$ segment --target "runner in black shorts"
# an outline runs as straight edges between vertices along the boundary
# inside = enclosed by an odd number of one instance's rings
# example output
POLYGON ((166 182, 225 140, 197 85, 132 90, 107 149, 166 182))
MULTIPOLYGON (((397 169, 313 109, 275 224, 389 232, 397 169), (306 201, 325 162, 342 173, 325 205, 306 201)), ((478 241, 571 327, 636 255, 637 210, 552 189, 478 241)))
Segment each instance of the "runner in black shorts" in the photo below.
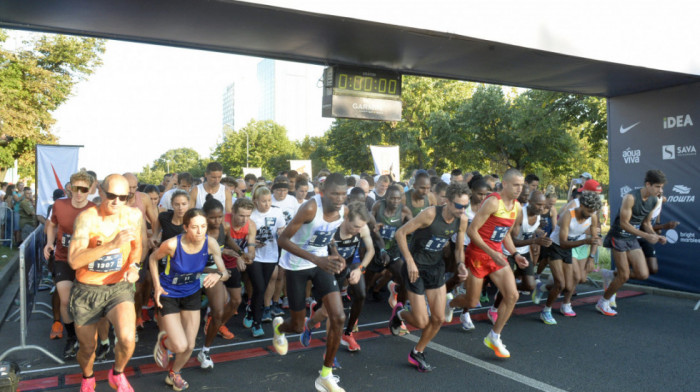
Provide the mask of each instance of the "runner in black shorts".
POLYGON ((405 262, 403 269, 404 282, 407 286, 411 310, 404 309, 402 303, 397 303, 393 310, 389 325, 391 333, 397 336, 402 320, 423 330, 420 340, 408 356, 408 362, 422 372, 432 371, 432 367, 427 363, 423 352, 430 341, 435 337, 443 322, 452 317, 452 309, 446 306, 446 293, 445 289, 443 249, 454 233, 457 233, 456 242, 456 258, 461 278, 466 280, 467 272, 464 263, 463 243, 468 223, 465 210, 469 203, 470 192, 467 184, 457 182, 450 185, 447 190, 448 203, 444 206, 428 207, 396 231, 396 240, 405 262), (410 249, 405 237, 413 233, 410 249), (432 311, 429 317, 424 296, 425 296, 432 311))
POLYGON ((623 199, 619 212, 604 241, 604 246, 611 248, 616 268, 614 279, 607 284, 611 274, 604 274, 605 292, 596 305, 596 309, 606 316, 614 316, 618 313, 610 307, 610 299, 617 291, 630 277, 640 280, 646 280, 649 275, 647 264, 637 238, 640 237, 646 240, 652 245, 658 243, 666 244, 666 237, 656 234, 651 223, 651 212, 657 204, 658 198, 662 193, 666 178, 663 172, 659 170, 648 170, 645 176, 644 187, 630 192, 623 199))
POLYGON ((288 346, 285 333, 302 333, 306 314, 305 305, 305 292, 307 281, 312 281, 315 291, 322 300, 328 314, 328 331, 326 341, 326 353, 323 366, 319 376, 314 383, 317 391, 345 391, 338 386, 339 379, 332 375, 332 366, 340 341, 345 316, 337 282, 334 276, 345 268, 345 260, 338 254, 328 255, 328 247, 331 243, 333 235, 342 222, 348 209, 344 204, 347 194, 345 177, 339 173, 334 173, 326 177, 322 190, 322 194, 318 194, 302 205, 295 216, 279 238, 279 243, 284 251, 279 265, 286 270, 287 292, 289 300, 291 318, 286 321, 277 316, 273 321, 273 345, 279 354, 286 355, 288 346))

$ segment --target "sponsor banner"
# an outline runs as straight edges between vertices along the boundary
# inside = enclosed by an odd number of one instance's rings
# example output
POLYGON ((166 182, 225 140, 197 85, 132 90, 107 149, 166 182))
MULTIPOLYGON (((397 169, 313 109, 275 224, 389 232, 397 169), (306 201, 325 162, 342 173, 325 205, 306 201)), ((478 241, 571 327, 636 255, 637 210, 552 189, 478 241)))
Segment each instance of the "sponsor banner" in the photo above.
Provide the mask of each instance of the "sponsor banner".
POLYGON ((399 146, 390 146, 386 147, 382 146, 369 146, 373 157, 375 169, 375 173, 381 175, 386 175, 391 174, 396 182, 400 179, 400 171, 399 146))
POLYGON ((655 248, 659 264, 659 273, 650 277, 647 283, 679 290, 700 292, 696 277, 700 275, 700 263, 694 262, 700 249, 700 206, 695 196, 700 187, 700 158, 697 153, 700 142, 700 90, 700 83, 613 98, 608 100, 608 130, 610 173, 610 203, 611 221, 617 216, 623 196, 634 189, 643 188, 646 170, 661 169, 668 178, 663 191, 666 198, 659 222, 678 221, 679 225, 674 229, 663 232, 669 242, 665 245, 657 244, 655 248))
POLYGON ((248 174, 248 173, 252 173, 253 174, 257 177, 262 177, 262 168, 250 168, 244 167, 243 169, 242 167, 243 175, 244 176, 248 174))
POLYGON ((298 172, 299 174, 306 173, 310 175, 308 176, 312 176, 312 164, 311 160, 290 160, 290 170, 294 170, 298 172))
POLYGON ((63 189, 64 185, 69 182, 70 176, 78 171, 79 146, 43 145, 36 145, 36 170, 37 188, 36 192, 37 202, 36 214, 46 217, 48 208, 53 202, 53 193, 55 189, 63 189))

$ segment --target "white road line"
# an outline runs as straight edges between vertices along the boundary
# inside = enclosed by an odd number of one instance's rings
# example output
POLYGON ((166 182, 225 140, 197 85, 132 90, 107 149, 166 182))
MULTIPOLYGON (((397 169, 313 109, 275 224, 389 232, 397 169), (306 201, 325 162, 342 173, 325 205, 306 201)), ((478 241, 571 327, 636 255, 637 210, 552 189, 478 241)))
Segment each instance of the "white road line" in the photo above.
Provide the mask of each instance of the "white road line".
MULTIPOLYGON (((541 391, 550 392, 566 392, 566 391, 523 375, 485 361, 476 358, 436 343, 432 342, 427 345, 432 349, 462 361, 507 378, 541 391)), ((412 335, 404 335, 402 337, 416 343, 419 341, 419 337, 412 335)))
MULTIPOLYGON (((28 370, 24 370, 20 371, 25 374, 41 373, 75 368, 79 370, 79 364, 75 364, 28 370)), ((217 349, 240 346, 252 345, 267 341, 272 342, 272 338, 266 338, 264 339, 258 339, 241 342, 212 346, 211 349, 217 349)), ((363 328, 388 325, 388 319, 382 321, 358 325, 359 328, 363 328)), ((152 355, 146 355, 133 357, 129 361, 152 358, 152 355)), ((588 294, 601 293, 603 290, 593 290, 591 291, 579 293, 579 296, 583 296, 588 294)), ((107 360, 100 362, 95 362, 96 368, 100 365, 113 363, 115 360, 107 360)), ((488 309, 491 306, 484 306, 477 308, 473 308, 471 312, 488 309)), ((525 300, 517 303, 516 305, 520 305, 532 303, 532 300, 525 300)), ((312 333, 312 335, 316 335, 325 334, 325 330, 320 330, 312 333)), ((286 336, 290 339, 296 339, 300 334, 294 334, 286 336)), ((456 311, 455 314, 460 314, 461 311, 456 311)), ((195 348, 195 352, 199 350, 195 348)))

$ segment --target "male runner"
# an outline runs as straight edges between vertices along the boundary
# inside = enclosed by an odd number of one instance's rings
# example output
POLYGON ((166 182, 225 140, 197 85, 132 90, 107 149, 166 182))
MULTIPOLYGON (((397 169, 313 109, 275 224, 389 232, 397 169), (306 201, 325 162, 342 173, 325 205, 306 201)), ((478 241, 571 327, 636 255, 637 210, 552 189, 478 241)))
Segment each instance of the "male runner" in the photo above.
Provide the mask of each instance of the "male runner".
POLYGON ((648 170, 645 176, 644 187, 630 192, 623 199, 619 212, 604 241, 604 246, 611 248, 616 268, 614 279, 607 285, 609 277, 604 276, 607 288, 595 307, 598 311, 607 316, 614 316, 618 313, 610 307, 609 300, 630 277, 639 280, 646 280, 650 274, 645 258, 638 241, 636 237, 641 237, 653 245, 658 242, 662 244, 666 244, 666 237, 657 234, 654 230, 651 223, 651 213, 657 203, 666 182, 665 174, 659 170, 648 170))
POLYGON ((451 309, 446 308, 445 265, 442 253, 444 248, 454 233, 457 233, 455 257, 463 280, 467 274, 464 264, 463 244, 468 222, 464 213, 469 201, 469 188, 464 182, 456 182, 449 185, 447 192, 448 204, 444 206, 429 207, 397 230, 395 237, 405 262, 402 271, 411 306, 410 310, 404 309, 402 303, 397 303, 393 310, 389 324, 391 333, 398 336, 402 320, 423 330, 420 340, 408 355, 408 361, 421 372, 428 372, 434 369, 426 362, 424 351, 428 344, 437 334, 446 318, 446 313, 451 313, 451 309), (410 249, 406 240, 408 234, 413 234, 410 249), (430 317, 423 296, 427 297, 428 304, 432 310, 430 317), (447 309, 444 314, 441 309, 447 309))
POLYGON ((137 209, 126 206, 130 186, 126 178, 114 173, 105 179, 100 189, 100 197, 104 200, 99 207, 90 207, 76 218, 68 254, 69 265, 76 271, 76 281, 71 293, 69 308, 73 319, 80 347, 77 358, 83 373, 81 391, 92 391, 95 386, 93 367, 97 337, 97 321, 105 316, 114 327, 114 332, 118 340, 115 346, 115 363, 108 376, 110 386, 120 392, 133 391, 123 371, 134 350, 135 339, 134 284, 138 278, 142 249, 142 213, 137 209))
POLYGON ((538 176, 534 174, 530 173, 531 174, 526 175, 524 181, 530 191, 531 192, 535 191, 539 189, 540 180, 538 176))
POLYGON ((386 197, 386 192, 391 183, 389 176, 385 175, 380 175, 376 182, 374 188, 370 193, 369 188, 369 183, 364 179, 360 180, 356 186, 363 188, 368 198, 374 199, 374 202, 378 202, 382 200, 386 197), (365 185, 360 182, 364 180, 367 184, 367 189, 362 185, 365 185))
POLYGON ((232 203, 232 198, 230 192, 227 192, 225 186, 220 183, 223 175, 223 166, 217 162, 211 162, 206 166, 205 173, 205 182, 194 187, 193 188, 190 193, 190 208, 202 208, 206 199, 206 194, 211 194, 225 206, 225 213, 231 213, 232 203))
POLYGON ((68 249, 71 239, 75 219, 83 211, 96 205, 87 200, 94 179, 83 170, 70 176, 72 187, 72 197, 55 200, 50 218, 47 222, 46 231, 47 238, 43 256, 48 260, 52 251, 55 258, 52 272, 56 288, 60 301, 60 311, 67 333, 66 345, 64 349, 64 359, 74 358, 77 352, 78 344, 75 327, 68 308, 71 291, 75 277, 75 271, 68 265, 68 249))
POLYGON ((177 186, 170 189, 165 192, 161 198, 158 204, 159 212, 173 210, 171 202, 172 197, 172 193, 178 189, 186 191, 188 193, 190 193, 192 186, 193 182, 193 178, 191 174, 187 172, 179 173, 173 175, 173 179, 177 181, 177 186))
POLYGON ((410 210, 414 217, 415 217, 423 210, 431 206, 435 206, 437 203, 435 199, 430 192, 431 187, 430 184, 430 179, 428 175, 425 171, 420 171, 416 173, 415 180, 413 184, 413 188, 405 192, 405 204, 410 210))
POLYGON ((473 307, 477 302, 484 278, 488 276, 503 296, 503 301, 498 309, 498 316, 493 328, 484 340, 484 344, 495 352, 496 356, 503 358, 509 358, 510 354, 500 339, 500 335, 513 310, 519 296, 512 269, 503 267, 509 266, 508 260, 502 252, 503 246, 514 256, 516 264, 522 268, 526 268, 528 264, 527 259, 518 255, 509 232, 520 210, 520 205, 516 200, 522 191, 524 179, 521 173, 517 169, 511 168, 506 171, 503 177, 502 191, 493 193, 483 202, 467 231, 470 241, 465 253, 466 264, 470 272, 467 282, 467 293, 456 297, 451 303, 450 307, 460 307, 464 308, 473 307))
POLYGON ((289 300, 291 318, 284 320, 277 316, 273 321, 274 338, 273 345, 279 354, 286 355, 288 346, 285 333, 303 333, 306 313, 305 306, 305 292, 307 281, 312 281, 315 292, 321 299, 328 314, 328 329, 326 341, 326 352, 322 369, 315 383, 316 391, 341 392, 345 390, 338 386, 339 378, 332 376, 332 364, 339 346, 345 319, 345 314, 337 282, 334 275, 341 272, 345 267, 345 260, 336 252, 329 256, 328 247, 332 242, 333 235, 342 222, 348 208, 344 204, 347 195, 345 177, 339 173, 334 173, 327 176, 322 186, 322 193, 302 205, 295 216, 279 238, 279 244, 284 251, 279 265, 286 270, 287 292, 289 300))

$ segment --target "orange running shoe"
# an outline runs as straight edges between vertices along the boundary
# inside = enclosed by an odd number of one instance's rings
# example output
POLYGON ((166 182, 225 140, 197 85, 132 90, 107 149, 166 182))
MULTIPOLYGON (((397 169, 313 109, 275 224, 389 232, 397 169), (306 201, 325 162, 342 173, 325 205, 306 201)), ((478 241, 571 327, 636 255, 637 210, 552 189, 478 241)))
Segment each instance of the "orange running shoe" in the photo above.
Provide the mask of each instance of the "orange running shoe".
POLYGON ((59 321, 55 321, 53 322, 50 335, 50 339, 61 339, 63 336, 63 324, 59 321))
POLYGON ((221 326, 218 331, 218 335, 219 335, 223 338, 229 340, 234 339, 235 335, 231 332, 230 331, 225 325, 221 325, 221 326))

